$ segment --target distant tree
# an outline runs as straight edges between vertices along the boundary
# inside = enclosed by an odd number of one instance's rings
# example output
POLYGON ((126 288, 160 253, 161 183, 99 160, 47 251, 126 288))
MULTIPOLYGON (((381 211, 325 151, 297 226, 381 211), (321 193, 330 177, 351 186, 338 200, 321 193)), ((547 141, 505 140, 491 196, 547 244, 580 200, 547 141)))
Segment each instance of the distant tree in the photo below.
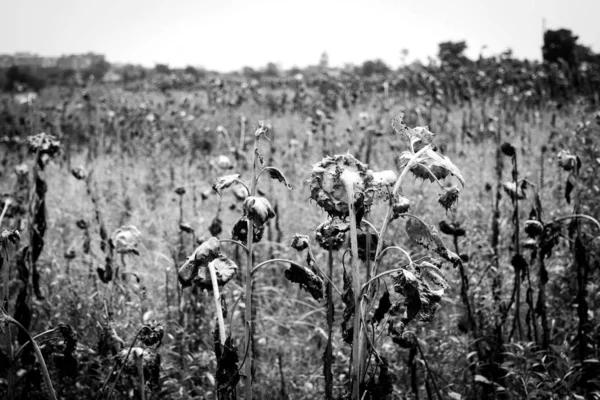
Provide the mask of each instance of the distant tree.
POLYGON ((358 68, 357 71, 359 74, 365 77, 369 77, 375 75, 383 75, 387 74, 391 71, 390 67, 381 60, 377 59, 378 60, 369 60, 364 62, 361 67, 358 68))
POLYGON ((168 74, 171 72, 170 67, 166 64, 156 64, 154 68, 154 71, 159 74, 168 74))
POLYGON ((572 31, 568 29, 560 29, 556 30, 547 30, 544 34, 544 43, 542 49, 542 53, 544 61, 551 62, 557 62, 562 59, 572 68, 577 67, 581 62, 588 61, 594 61, 596 57, 589 47, 577 43, 578 37, 574 35, 572 31))
POLYGON ((319 67, 321 70, 325 70, 329 68, 329 56, 327 52, 323 52, 320 57, 319 63, 319 67))
POLYGON ((264 75, 270 77, 278 77, 280 74, 279 68, 275 63, 271 62, 266 65, 264 72, 264 75))
POLYGON ((302 69, 296 66, 295 66, 291 68, 287 71, 287 74, 290 76, 294 76, 300 73, 300 74, 303 73, 302 69))
POLYGON ((26 68, 21 68, 17 66, 13 66, 8 68, 5 75, 5 85, 4 89, 10 91, 15 90, 20 85, 36 91, 41 90, 45 85, 45 81, 42 76, 26 68))
POLYGON ((111 65, 108 61, 103 60, 93 64, 91 67, 83 71, 83 78, 87 80, 91 75, 97 80, 101 80, 104 76, 110 69, 111 65))
POLYGON ((245 78, 250 79, 259 79, 260 77, 260 72, 257 71, 251 67, 250 67, 247 66, 242 68, 242 74, 245 78))
POLYGON ((449 65, 455 67, 459 67, 468 63, 468 59, 464 53, 467 48, 466 42, 464 41, 456 42, 448 41, 446 42, 439 43, 438 48, 438 58, 441 62, 449 65))
POLYGON ((202 68, 197 68, 192 66, 188 66, 184 69, 184 73, 192 75, 197 79, 201 79, 205 77, 206 75, 206 70, 202 68))

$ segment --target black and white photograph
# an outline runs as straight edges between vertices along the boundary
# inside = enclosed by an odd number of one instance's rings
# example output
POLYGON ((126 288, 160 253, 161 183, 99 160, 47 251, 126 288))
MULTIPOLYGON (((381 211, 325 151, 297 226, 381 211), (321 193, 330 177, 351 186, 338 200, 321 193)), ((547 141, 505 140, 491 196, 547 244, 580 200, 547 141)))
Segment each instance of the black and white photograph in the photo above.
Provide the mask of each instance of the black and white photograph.
POLYGON ((306 0, 298 3, 285 0, 0 0, 0 400, 600 400, 600 0, 421 0, 306 0))

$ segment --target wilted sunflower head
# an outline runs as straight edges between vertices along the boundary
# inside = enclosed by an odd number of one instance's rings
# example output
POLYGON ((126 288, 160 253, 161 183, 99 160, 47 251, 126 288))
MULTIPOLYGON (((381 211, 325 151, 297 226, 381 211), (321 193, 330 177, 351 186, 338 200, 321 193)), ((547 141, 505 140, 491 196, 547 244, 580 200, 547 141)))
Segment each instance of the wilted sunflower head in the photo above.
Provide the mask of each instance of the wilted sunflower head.
POLYGON ((438 202, 440 203, 445 210, 448 210, 457 203, 458 199, 459 199, 460 189, 456 184, 452 186, 444 188, 442 193, 439 196, 438 202))
POLYGON ((253 221, 254 224, 258 226, 262 226, 269 220, 276 216, 273 208, 267 199, 263 197, 255 196, 250 196, 245 199, 243 204, 244 216, 253 221))
POLYGON ((132 225, 123 226, 115 231, 113 234, 112 240, 117 252, 123 254, 132 254, 139 255, 139 252, 137 248, 140 242, 141 238, 141 233, 136 227, 132 225))
POLYGON ((578 167, 579 161, 577 156, 572 154, 567 150, 562 149, 557 155, 558 164, 562 169, 566 171, 570 171, 578 167))
POLYGON ((308 236, 307 235, 295 234, 294 238, 293 238, 290 246, 296 250, 298 251, 302 251, 306 249, 310 246, 310 240, 308 236))
POLYGON ((311 193, 310 198, 316 201, 318 205, 332 217, 346 218, 349 214, 349 197, 348 188, 352 188, 353 193, 364 193, 363 206, 368 210, 372 204, 375 193, 384 193, 383 187, 393 185, 397 178, 393 171, 374 172, 348 153, 341 155, 329 156, 314 165, 309 182, 311 193))
POLYGON ((220 252, 220 243, 218 239, 214 237, 212 237, 198 246, 178 271, 178 276, 180 284, 184 287, 191 286, 193 279, 197 276, 199 268, 205 267, 213 260, 219 256, 220 252))
POLYGON ((337 250, 341 248, 345 241, 345 234, 350 228, 349 224, 338 219, 331 220, 328 220, 319 225, 316 230, 316 240, 323 249, 330 250, 337 250))

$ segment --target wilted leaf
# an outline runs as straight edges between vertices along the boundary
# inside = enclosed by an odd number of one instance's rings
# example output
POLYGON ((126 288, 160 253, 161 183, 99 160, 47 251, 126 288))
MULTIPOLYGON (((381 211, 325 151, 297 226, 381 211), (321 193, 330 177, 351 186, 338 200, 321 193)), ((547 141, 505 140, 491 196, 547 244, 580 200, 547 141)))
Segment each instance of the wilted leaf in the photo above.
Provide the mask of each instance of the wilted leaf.
POLYGON ((391 308, 390 293, 386 290, 383 294, 379 301, 377 309, 376 309, 372 318, 372 322, 379 323, 383 319, 385 315, 391 308))
POLYGON ((433 160, 433 162, 431 165, 433 167, 441 168, 447 171, 451 174, 455 176, 461 183, 464 188, 465 181, 459 169, 453 164, 449 158, 438 153, 432 149, 428 149, 425 154, 433 160))
POLYGON ((343 312, 343 317, 341 325, 342 329, 342 339, 348 344, 352 344, 353 340, 353 322, 352 322, 355 311, 355 305, 354 292, 352 288, 352 282, 344 270, 343 275, 343 280, 344 284, 343 289, 342 300, 345 306, 343 312))
POLYGON ((426 281, 407 270, 404 270, 392 277, 394 284, 394 290, 405 297, 406 315, 403 320, 405 324, 418 316, 420 321, 427 322, 432 320, 436 310, 438 309, 440 300, 443 293, 443 289, 437 290, 432 289, 426 281))
POLYGON ((415 268, 422 280, 426 282, 433 290, 445 290, 449 288, 449 285, 445 279, 439 267, 431 263, 423 260, 420 264, 416 264, 415 268))
POLYGON ((293 188, 288 182, 286 178, 282 172, 277 168, 273 167, 266 167, 270 177, 273 179, 278 181, 282 183, 290 190, 294 189, 293 188))
POLYGON ((184 287, 190 286, 193 280, 197 275, 200 268, 208 265, 208 263, 218 257, 220 253, 220 243, 218 239, 214 237, 211 237, 196 248, 190 257, 186 261, 178 271, 179 282, 184 287))
POLYGON ((228 175, 217 178, 212 187, 213 190, 219 195, 221 195, 221 190, 228 188, 234 183, 238 181, 239 181, 240 175, 238 174, 231 174, 233 175, 228 175))
MULTIPOLYGON (((247 244, 248 219, 244 217, 242 217, 235 223, 232 229, 232 239, 242 242, 243 244, 247 244)), ((257 243, 261 241, 264 232, 265 226, 258 226, 255 224, 253 224, 253 243, 257 243)))
POLYGON ((218 342, 218 332, 216 329, 215 334, 214 350, 217 361, 217 370, 216 374, 218 397, 225 399, 232 399, 236 398, 235 392, 237 384, 240 380, 239 369, 237 364, 239 360, 238 349, 233 343, 232 337, 228 336, 224 345, 218 342))
POLYGON ((217 283, 219 286, 223 286, 235 276, 238 268, 235 263, 224 255, 220 254, 217 258, 211 261, 204 267, 200 267, 196 276, 193 280, 194 284, 201 288, 209 291, 213 290, 212 282, 209 269, 211 266, 214 268, 217 279, 217 283))
POLYGON ((303 266, 296 264, 290 264, 289 268, 285 270, 285 278, 292 282, 300 284, 300 287, 309 293, 315 300, 319 300, 323 298, 323 282, 318 276, 309 269, 303 266))

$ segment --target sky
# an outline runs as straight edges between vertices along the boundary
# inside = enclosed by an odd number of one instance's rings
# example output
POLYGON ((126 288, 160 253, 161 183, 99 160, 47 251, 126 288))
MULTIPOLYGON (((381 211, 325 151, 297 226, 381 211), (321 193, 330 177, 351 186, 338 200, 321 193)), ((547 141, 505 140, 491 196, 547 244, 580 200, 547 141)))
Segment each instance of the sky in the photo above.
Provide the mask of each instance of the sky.
POLYGON ((108 61, 115 63, 132 63, 150 66, 161 62, 172 67, 199 66, 212 70, 231 71, 247 66, 259 68, 273 61, 283 68, 317 64, 322 53, 327 52, 331 66, 342 66, 347 63, 360 64, 366 60, 379 58, 394 67, 401 65, 401 49, 408 49, 407 61, 422 60, 435 56, 439 42, 465 40, 468 45, 467 56, 477 57, 484 45, 483 55, 496 54, 510 48, 517 58, 541 59, 543 20, 547 29, 569 28, 578 36, 581 43, 600 53, 600 0, 361 0, 306 0, 300 1, 272 0, 0 0, 0 54, 25 51, 51 56, 92 51, 106 55, 108 61))

